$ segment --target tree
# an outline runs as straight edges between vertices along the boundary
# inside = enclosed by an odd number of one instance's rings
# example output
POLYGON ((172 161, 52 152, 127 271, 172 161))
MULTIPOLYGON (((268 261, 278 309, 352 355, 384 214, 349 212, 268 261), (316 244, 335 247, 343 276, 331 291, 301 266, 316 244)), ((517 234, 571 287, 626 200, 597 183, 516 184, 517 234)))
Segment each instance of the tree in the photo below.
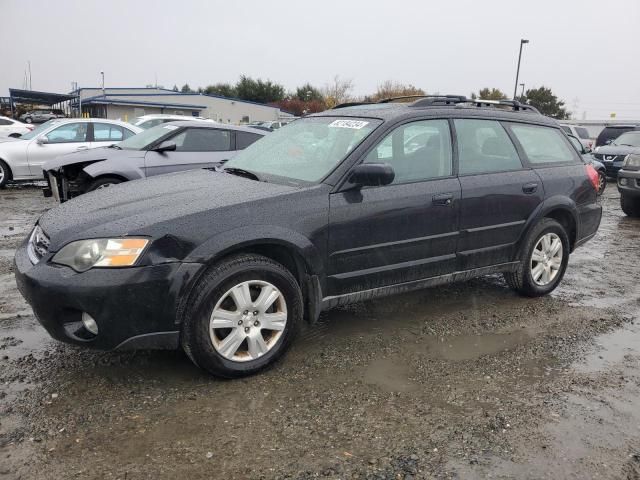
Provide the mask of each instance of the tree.
POLYGON ((292 98, 288 98, 272 104, 281 109, 297 116, 301 116, 312 113, 320 112, 326 110, 326 106, 323 100, 312 100, 308 102, 300 100, 299 98, 294 97, 292 98))
POLYGON ((236 97, 236 88, 228 83, 218 83, 216 84, 207 86, 203 89, 202 93, 213 95, 217 95, 225 97, 236 97))
POLYGON ((502 100, 508 98, 506 94, 499 89, 495 88, 483 88, 478 92, 477 97, 475 94, 471 94, 473 99, 494 100, 502 100))
POLYGON ((352 100, 352 96, 353 84, 351 80, 342 80, 337 74, 331 83, 327 83, 322 91, 325 98, 325 103, 328 108, 332 108, 335 106, 352 100))
POLYGON ((367 101, 375 102, 387 98, 418 95, 425 95, 425 91, 410 84, 405 85, 391 80, 387 80, 377 87, 377 90, 375 94, 367 97, 367 101))
POLYGON ((522 102, 531 105, 539 110, 543 114, 559 120, 570 118, 570 114, 564 107, 565 103, 552 93, 551 89, 541 86, 540 88, 534 89, 528 89, 524 97, 520 97, 522 102))
POLYGON ((176 84, 175 83, 172 89, 174 92, 178 92, 179 90, 176 84))
POLYGON ((235 93, 237 98, 260 103, 271 103, 283 100, 285 96, 285 90, 283 86, 272 82, 269 80, 264 81, 260 79, 255 80, 248 76, 242 75, 235 86, 235 93))
POLYGON ((324 98, 321 91, 311 85, 308 82, 303 85, 297 88, 295 94, 289 95, 293 98, 296 98, 304 102, 318 101, 323 102, 324 98))
POLYGON ((187 83, 183 85, 180 90, 183 93, 193 93, 193 91, 190 87, 188 83, 187 83))

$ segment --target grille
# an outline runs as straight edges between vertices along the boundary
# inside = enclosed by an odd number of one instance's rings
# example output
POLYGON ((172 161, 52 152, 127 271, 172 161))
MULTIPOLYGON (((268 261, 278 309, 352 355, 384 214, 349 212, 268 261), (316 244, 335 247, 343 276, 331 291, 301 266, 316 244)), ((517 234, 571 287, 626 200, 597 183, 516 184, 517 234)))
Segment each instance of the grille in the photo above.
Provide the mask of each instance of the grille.
POLYGON ((30 259, 33 264, 38 263, 42 258, 42 257, 48 253, 50 245, 50 240, 41 228, 40 226, 36 225, 29 239, 27 250, 30 259))
POLYGON ((600 161, 615 161, 619 159, 620 158, 617 158, 622 156, 607 154, 595 154, 595 158, 600 161))

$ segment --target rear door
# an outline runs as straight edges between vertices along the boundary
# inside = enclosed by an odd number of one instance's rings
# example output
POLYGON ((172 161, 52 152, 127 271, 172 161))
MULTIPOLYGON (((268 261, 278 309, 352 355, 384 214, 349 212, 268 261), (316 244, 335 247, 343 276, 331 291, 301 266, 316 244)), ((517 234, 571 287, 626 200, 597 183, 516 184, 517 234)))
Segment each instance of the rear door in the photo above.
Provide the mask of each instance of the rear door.
POLYGON ((504 126, 499 121, 479 119, 454 119, 458 150, 459 175, 462 192, 460 226, 461 234, 458 246, 459 270, 466 270, 505 263, 513 260, 516 244, 524 231, 525 223, 544 199, 544 188, 541 180, 534 170, 524 165, 504 126))
POLYGON ((394 182, 386 186, 370 187, 334 193, 330 197, 328 285, 329 295, 338 295, 419 280, 453 272, 455 267, 460 187, 458 179, 453 175, 450 127, 447 120, 424 120, 407 123, 395 128, 364 157, 364 162, 389 164, 394 168, 395 176, 394 182))
POLYGON ((232 131, 218 128, 194 127, 187 127, 172 137, 164 140, 176 143, 176 150, 163 152, 149 151, 145 154, 145 176, 151 176, 178 171, 210 167, 220 164, 235 155, 235 139, 232 131))
POLYGON ((109 146, 120 142, 135 134, 133 132, 119 125, 99 122, 92 122, 93 130, 93 134, 91 141, 90 148, 103 147, 109 146))

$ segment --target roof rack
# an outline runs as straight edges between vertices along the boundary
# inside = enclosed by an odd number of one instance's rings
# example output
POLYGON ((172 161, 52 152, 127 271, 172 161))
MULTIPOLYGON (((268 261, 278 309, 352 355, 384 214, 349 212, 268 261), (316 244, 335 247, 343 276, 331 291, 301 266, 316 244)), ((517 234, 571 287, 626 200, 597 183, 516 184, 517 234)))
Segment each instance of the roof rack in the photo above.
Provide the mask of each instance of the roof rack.
POLYGON ((536 108, 530 105, 524 104, 516 100, 496 100, 474 99, 468 99, 467 97, 458 95, 436 95, 432 96, 427 96, 424 98, 414 102, 409 106, 416 108, 431 106, 440 106, 466 104, 478 107, 485 107, 500 106, 511 107, 515 111, 526 111, 536 113, 540 113, 536 108))
POLYGON ((332 109, 337 109, 355 106, 365 105, 369 105, 373 103, 371 102, 346 102, 337 105, 331 108, 332 109))

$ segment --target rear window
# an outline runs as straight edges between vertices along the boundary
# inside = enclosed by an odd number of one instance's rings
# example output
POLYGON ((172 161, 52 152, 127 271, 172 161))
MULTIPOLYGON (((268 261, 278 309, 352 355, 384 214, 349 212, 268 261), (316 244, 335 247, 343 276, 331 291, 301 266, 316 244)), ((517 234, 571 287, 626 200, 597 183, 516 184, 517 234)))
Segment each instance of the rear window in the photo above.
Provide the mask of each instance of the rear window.
POLYGON ((548 127, 525 125, 511 125, 511 129, 514 134, 521 145, 529 161, 534 164, 546 164, 575 162, 576 158, 572 149, 558 129, 548 127))
POLYGON ((590 137, 589 133, 587 129, 583 127, 575 127, 576 133, 577 133, 579 138, 584 139, 589 139, 590 137))

